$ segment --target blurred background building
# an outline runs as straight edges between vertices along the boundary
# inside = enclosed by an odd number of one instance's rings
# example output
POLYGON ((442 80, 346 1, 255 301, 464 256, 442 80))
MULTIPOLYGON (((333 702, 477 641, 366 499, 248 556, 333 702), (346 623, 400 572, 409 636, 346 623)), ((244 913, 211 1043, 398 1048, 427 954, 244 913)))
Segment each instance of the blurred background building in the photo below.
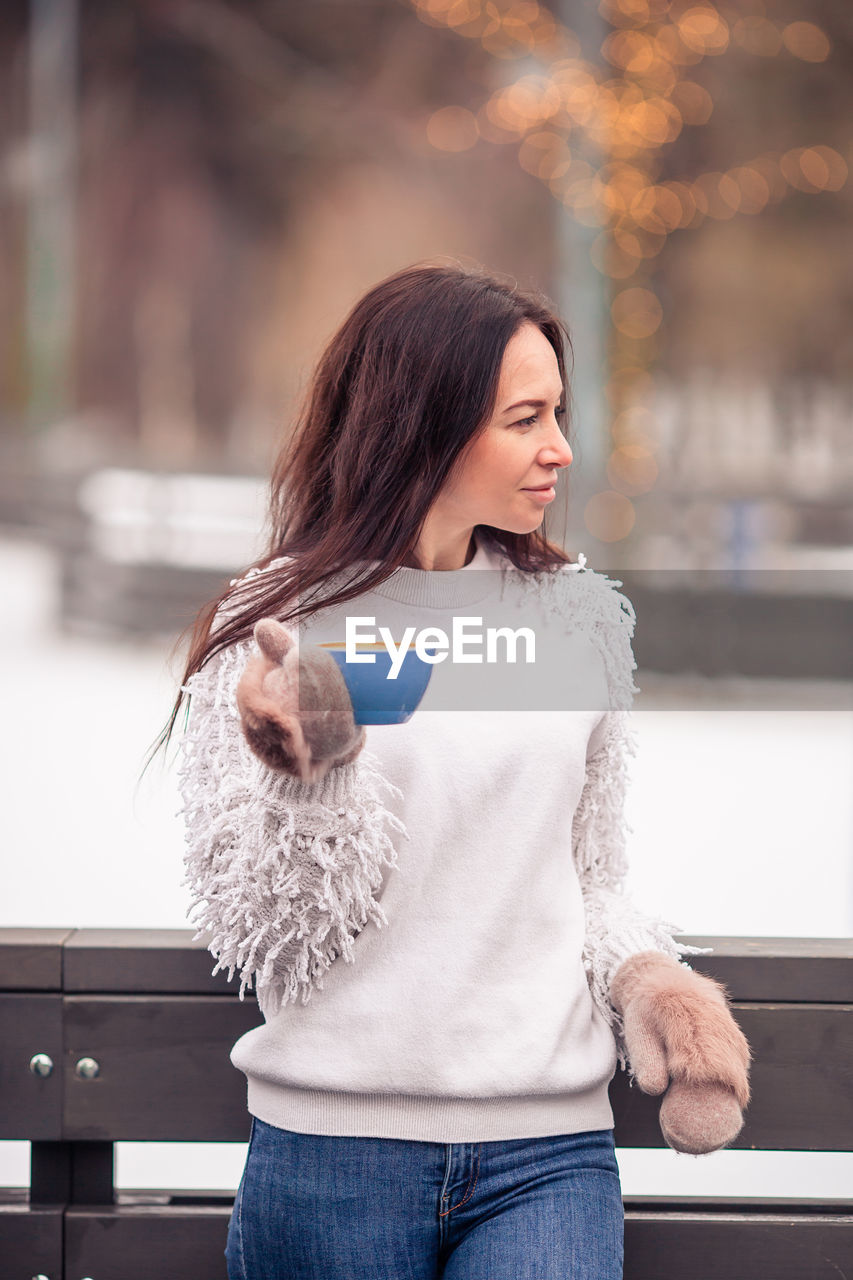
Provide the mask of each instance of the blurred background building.
POLYGON ((850 187, 853 14, 837 0, 695 4, 679 0, 565 0, 549 9, 531 0, 320 0, 307 6, 266 0, 36 0, 10 2, 0 16, 0 62, 8 107, 0 121, 4 210, 0 241, 4 285, 0 299, 0 522, 50 539, 63 555, 68 618, 108 617, 111 597, 117 626, 172 625, 176 590, 197 604, 222 577, 256 553, 265 477, 322 345, 363 290, 404 264, 438 256, 484 265, 550 294, 573 330, 576 456, 561 515, 549 510, 550 533, 602 564, 651 568, 853 568, 853 480, 850 187), (166 609, 157 611, 157 565, 210 571, 213 579, 159 575, 166 609), (147 608, 120 607, 136 586, 147 608))

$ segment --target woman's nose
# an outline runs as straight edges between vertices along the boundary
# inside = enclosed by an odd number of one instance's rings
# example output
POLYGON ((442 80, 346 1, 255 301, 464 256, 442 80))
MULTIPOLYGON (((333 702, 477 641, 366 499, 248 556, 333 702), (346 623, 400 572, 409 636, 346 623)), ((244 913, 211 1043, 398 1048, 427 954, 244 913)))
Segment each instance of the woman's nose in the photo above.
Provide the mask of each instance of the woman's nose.
POLYGON ((551 451, 551 456, 555 459, 551 465, 559 467, 566 467, 570 465, 573 459, 573 454, 570 445, 563 435, 557 423, 552 434, 551 451))

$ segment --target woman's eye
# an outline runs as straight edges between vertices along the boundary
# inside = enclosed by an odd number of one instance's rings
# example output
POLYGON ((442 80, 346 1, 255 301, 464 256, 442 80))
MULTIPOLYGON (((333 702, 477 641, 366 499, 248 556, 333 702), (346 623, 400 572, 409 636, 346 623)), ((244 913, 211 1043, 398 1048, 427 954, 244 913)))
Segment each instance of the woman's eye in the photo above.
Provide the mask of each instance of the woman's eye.
MULTIPOLYGON (((538 415, 532 415, 534 416, 519 420, 516 425, 534 426, 538 419, 538 415)), ((565 417, 566 413, 565 407, 559 407, 554 410, 555 416, 558 419, 565 417)))

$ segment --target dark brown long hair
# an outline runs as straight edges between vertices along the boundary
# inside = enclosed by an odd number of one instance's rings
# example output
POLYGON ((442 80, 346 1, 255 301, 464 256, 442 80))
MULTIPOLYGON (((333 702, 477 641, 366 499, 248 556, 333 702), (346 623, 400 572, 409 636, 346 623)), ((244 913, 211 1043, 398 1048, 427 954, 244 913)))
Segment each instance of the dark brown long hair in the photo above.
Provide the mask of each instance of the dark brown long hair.
MULTIPOLYGON (((563 381, 570 420, 570 387, 566 375, 566 354, 572 355, 569 333, 544 294, 520 289, 483 269, 451 265, 414 264, 374 285, 355 305, 325 349, 310 381, 292 438, 285 441, 271 475, 268 543, 264 554, 246 570, 263 568, 282 556, 288 560, 265 573, 241 577, 201 610, 192 626, 182 685, 220 650, 251 635, 256 622, 267 615, 295 621, 323 608, 341 604, 379 585, 412 555, 428 512, 467 445, 486 427, 494 411, 502 360, 507 343, 523 322, 533 322, 553 346, 563 381), (328 595, 308 594, 347 569, 348 582, 328 595), (227 601, 227 615, 213 620, 227 601), (298 597, 299 605, 288 613, 287 605, 298 597)), ((538 529, 524 535, 478 524, 481 541, 503 550, 517 569, 532 572, 570 562, 569 557, 538 529)), ((185 695, 181 690, 154 751, 168 742, 185 695)))

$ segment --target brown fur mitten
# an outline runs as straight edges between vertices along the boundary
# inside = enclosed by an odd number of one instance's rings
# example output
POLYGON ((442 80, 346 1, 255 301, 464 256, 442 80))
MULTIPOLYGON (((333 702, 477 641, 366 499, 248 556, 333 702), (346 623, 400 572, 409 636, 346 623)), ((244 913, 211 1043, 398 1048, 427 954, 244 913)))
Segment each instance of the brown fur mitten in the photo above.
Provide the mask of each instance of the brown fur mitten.
POLYGON ((320 781, 333 767, 353 761, 365 745, 366 730, 355 722, 349 694, 342 674, 333 656, 313 644, 300 646, 295 636, 277 620, 268 617, 257 622, 253 634, 261 652, 249 661, 235 691, 244 734, 252 751, 269 767, 308 782, 320 781))
POLYGON ((732 1016, 725 987, 716 980, 693 971, 669 955, 648 950, 631 956, 618 967, 611 984, 610 998, 623 1020, 627 1054, 634 1078, 642 1091, 656 1096, 667 1091, 660 1108, 659 1123, 667 1144, 676 1151, 699 1155, 719 1149, 734 1141, 743 1126, 743 1112, 751 1098, 748 1075, 751 1053, 749 1044, 732 1016))

